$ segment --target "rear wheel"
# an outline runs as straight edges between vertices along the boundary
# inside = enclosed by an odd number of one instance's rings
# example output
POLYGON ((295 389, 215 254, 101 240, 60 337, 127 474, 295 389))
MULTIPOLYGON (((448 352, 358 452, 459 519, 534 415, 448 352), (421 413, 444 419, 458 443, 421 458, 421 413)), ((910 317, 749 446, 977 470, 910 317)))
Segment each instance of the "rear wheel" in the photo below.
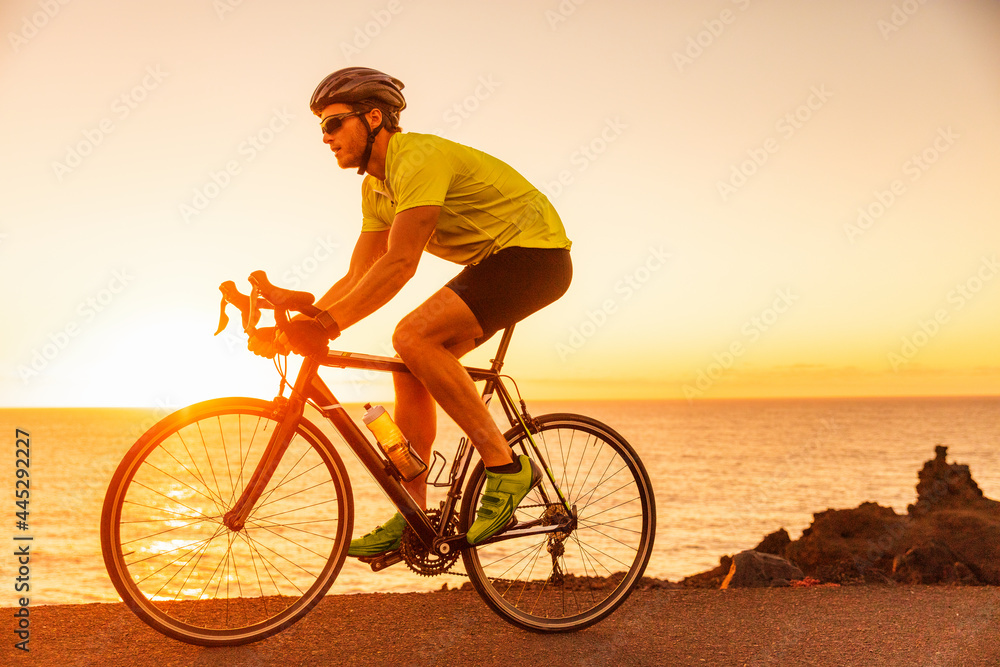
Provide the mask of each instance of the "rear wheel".
MULTIPOLYGON (((652 549, 655 530, 655 503, 647 473, 631 446, 614 430, 592 418, 569 414, 552 414, 537 418, 538 432, 531 434, 569 506, 577 511, 576 529, 484 544, 463 551, 463 561, 474 587, 493 610, 513 624, 542 633, 578 630, 604 619, 625 600, 645 570, 652 549)), ((540 521, 549 525, 563 522, 569 515, 548 475, 522 502, 515 513, 519 525, 540 521)), ((474 519, 487 478, 481 461, 472 473, 464 495, 460 528, 464 533, 474 519)), ((537 458, 529 439, 515 428, 506 437, 513 450, 537 458)))
POLYGON ((222 518, 239 498, 278 423, 273 404, 248 397, 211 400, 181 410, 160 421, 138 440, 117 468, 104 501, 101 528, 103 554, 109 574, 120 596, 140 618, 161 632, 181 641, 208 646, 250 643, 275 633, 294 623, 321 599, 343 566, 352 529, 353 513, 351 488, 342 462, 323 433, 303 418, 267 486, 242 529, 234 532, 225 526, 222 518))

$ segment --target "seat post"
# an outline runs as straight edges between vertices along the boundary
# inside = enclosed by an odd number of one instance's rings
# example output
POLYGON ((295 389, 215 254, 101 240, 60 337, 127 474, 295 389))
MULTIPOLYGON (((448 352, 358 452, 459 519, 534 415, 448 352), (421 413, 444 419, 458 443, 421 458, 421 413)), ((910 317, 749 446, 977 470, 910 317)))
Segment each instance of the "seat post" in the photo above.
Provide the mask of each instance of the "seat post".
POLYGON ((505 356, 510 343, 515 324, 512 324, 504 329, 497 351, 495 358, 491 360, 491 370, 495 373, 499 373, 503 365, 505 356))

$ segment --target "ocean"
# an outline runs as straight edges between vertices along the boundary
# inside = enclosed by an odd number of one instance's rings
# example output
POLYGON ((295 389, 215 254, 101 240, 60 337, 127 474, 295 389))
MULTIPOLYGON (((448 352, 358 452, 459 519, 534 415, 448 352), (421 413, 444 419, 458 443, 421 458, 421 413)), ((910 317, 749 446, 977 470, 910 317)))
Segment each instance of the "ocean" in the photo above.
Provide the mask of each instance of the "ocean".
MULTIPOLYGON (((576 412, 605 421, 630 441, 646 465, 655 490, 657 517, 656 545, 645 574, 674 581, 719 565, 719 557, 753 547, 768 533, 784 527, 795 540, 811 522, 813 513, 873 501, 903 513, 916 496, 917 472, 939 444, 948 446, 948 461, 969 464, 974 479, 989 498, 1000 498, 1000 397, 946 398, 803 399, 683 401, 554 401, 528 403, 531 413, 576 412)), ((0 598, 0 606, 16 605, 14 537, 31 535, 30 601, 32 605, 118 601, 101 556, 99 529, 101 508, 108 483, 123 454, 142 432, 165 414, 161 409, 0 409, 0 432, 9 439, 9 463, 0 485, 8 499, 2 579, 8 595, 0 598), (14 501, 16 428, 30 433, 30 499, 27 531, 17 530, 14 501)), ((350 558, 329 594, 433 590, 461 584, 466 578, 452 574, 429 578, 410 572, 402 562, 378 574, 350 558)), ((355 535, 366 532, 392 515, 393 510, 352 454, 328 425, 324 425, 348 466, 355 499, 355 535)), ((450 453, 460 434, 454 424, 440 414, 438 442, 443 452, 450 453)), ((347 406, 359 423, 363 408, 347 406)))

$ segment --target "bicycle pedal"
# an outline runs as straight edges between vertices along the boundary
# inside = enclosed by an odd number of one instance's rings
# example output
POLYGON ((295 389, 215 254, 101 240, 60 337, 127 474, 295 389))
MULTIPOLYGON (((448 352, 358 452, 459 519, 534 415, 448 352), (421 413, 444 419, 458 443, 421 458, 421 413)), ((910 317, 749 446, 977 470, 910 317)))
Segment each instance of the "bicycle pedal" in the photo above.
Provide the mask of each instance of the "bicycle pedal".
POLYGON ((378 572, 398 563, 403 561, 403 557, 399 549, 375 556, 366 556, 358 557, 358 560, 369 565, 374 572, 378 572))

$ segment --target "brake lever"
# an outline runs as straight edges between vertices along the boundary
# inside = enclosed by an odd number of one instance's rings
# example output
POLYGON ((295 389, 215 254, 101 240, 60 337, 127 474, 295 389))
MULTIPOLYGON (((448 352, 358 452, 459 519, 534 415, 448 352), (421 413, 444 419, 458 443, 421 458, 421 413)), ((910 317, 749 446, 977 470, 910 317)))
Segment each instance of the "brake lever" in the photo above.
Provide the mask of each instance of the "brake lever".
POLYGON ((229 318, 226 312, 226 307, 228 303, 225 294, 222 298, 220 306, 220 318, 218 327, 214 335, 219 335, 229 325, 229 318))
POLYGON ((244 330, 248 335, 252 335, 256 330, 256 325, 259 321, 261 316, 258 301, 257 294, 252 292, 250 298, 239 292, 233 281, 226 281, 219 286, 223 296, 220 306, 220 315, 219 326, 215 334, 216 336, 223 331, 230 321, 226 308, 229 303, 233 304, 241 313, 241 319, 244 330))
POLYGON ((249 336, 256 332, 256 325, 259 321, 261 316, 260 310, 258 306, 258 299, 260 295, 260 290, 255 284, 251 290, 249 301, 249 307, 248 312, 244 314, 243 325, 244 330, 249 336))

